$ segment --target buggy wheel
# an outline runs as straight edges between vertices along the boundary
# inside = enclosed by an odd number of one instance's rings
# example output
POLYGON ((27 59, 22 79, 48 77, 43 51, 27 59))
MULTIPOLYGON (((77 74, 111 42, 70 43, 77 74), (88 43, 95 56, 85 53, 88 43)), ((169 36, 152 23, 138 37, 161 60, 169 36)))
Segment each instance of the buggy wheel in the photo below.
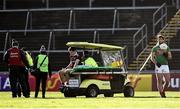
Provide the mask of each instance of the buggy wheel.
POLYGON ((99 90, 97 86, 95 85, 91 85, 87 88, 86 93, 86 97, 97 97, 97 96, 99 92, 99 90))
POLYGON ((124 97, 133 97, 134 95, 134 88, 131 86, 124 86, 124 91, 123 89, 124 95, 124 97))
POLYGON ((104 97, 113 97, 115 95, 112 93, 104 93, 104 97))

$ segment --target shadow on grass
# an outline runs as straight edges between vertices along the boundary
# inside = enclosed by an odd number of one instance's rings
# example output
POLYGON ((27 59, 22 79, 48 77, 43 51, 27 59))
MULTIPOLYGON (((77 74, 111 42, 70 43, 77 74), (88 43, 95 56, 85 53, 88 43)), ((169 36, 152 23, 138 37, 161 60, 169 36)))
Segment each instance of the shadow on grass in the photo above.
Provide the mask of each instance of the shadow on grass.
MULTIPOLYGON (((124 97, 125 98, 162 98, 159 96, 135 96, 133 97, 124 97)), ((170 97, 167 96, 166 98, 180 98, 180 97, 174 97, 168 96, 170 97)), ((120 98, 124 98, 122 97, 120 97, 120 98)))
POLYGON ((48 97, 44 98, 40 97, 37 98, 31 97, 31 99, 65 99, 65 97, 48 97))
POLYGON ((133 98, 160 98, 160 96, 136 96, 133 98))
MULTIPOLYGON (((120 96, 110 97, 98 97, 92 98, 88 98, 81 96, 77 96, 79 97, 48 97, 44 98, 40 97, 36 98, 31 97, 31 99, 75 99, 73 98, 80 99, 84 98, 89 99, 105 99, 112 98, 110 99, 115 98, 113 99, 122 98, 133 98, 131 99, 136 98, 148 98, 146 99, 151 98, 162 98, 159 96, 141 96, 127 97, 120 96)), ((168 96, 165 98, 162 99, 171 98, 180 98, 180 97, 170 97, 172 96, 168 97, 168 96)))

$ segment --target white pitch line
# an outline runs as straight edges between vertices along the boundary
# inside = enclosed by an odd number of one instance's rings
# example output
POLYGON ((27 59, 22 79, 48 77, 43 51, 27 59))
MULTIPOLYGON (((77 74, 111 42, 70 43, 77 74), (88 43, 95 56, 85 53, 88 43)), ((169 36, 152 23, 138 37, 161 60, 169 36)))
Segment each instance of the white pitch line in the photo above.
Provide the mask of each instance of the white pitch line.
MULTIPOLYGON (((180 108, 167 108, 169 107, 165 108, 167 107, 163 108, 158 108, 160 107, 154 108, 156 107, 151 108, 147 107, 147 108, 146 107, 140 108, 142 107, 136 108, 138 107, 134 108, 130 107, 125 108, 127 107, 112 108, 111 107, 107 108, 108 107, 104 108, 100 107, 102 108, 40 108, 36 107, 37 109, 176 109, 180 109, 180 108)), ((34 108, 13 108, 15 107, 9 108, 5 108, 7 107, 3 108, 1 107, 0 109, 36 109, 34 108)))

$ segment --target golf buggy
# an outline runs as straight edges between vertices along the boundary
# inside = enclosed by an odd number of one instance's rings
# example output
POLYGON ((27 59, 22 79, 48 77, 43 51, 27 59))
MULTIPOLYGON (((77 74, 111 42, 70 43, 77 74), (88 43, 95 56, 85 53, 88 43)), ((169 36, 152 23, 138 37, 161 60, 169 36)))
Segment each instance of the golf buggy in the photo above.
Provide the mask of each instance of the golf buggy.
POLYGON ((73 97, 86 95, 84 96, 88 97, 96 97, 100 94, 104 94, 105 97, 113 97, 115 93, 124 93, 125 98, 126 97, 133 97, 134 95, 134 89, 131 85, 130 81, 127 78, 127 72, 126 65, 125 65, 122 51, 124 48, 122 47, 104 44, 83 42, 69 42, 65 45, 72 47, 80 48, 83 50, 93 50, 98 52, 102 59, 102 66, 96 67, 86 66, 82 65, 78 66, 72 70, 69 74, 64 75, 65 77, 63 78, 68 78, 68 79, 64 85, 60 88, 61 92, 65 94, 63 95, 66 97, 73 97))

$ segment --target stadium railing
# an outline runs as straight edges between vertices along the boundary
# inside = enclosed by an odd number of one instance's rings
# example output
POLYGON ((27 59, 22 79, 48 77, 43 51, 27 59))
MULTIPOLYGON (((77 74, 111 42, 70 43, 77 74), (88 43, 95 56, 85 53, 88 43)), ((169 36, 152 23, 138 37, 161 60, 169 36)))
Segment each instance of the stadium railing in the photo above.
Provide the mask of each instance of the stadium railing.
MULTIPOLYGON (((143 63, 139 63, 140 57, 145 51, 145 49, 146 51, 148 46, 146 46, 139 54, 136 59, 138 62, 136 68, 137 72, 139 68, 141 68, 146 60, 145 59, 143 63)), ((161 31, 163 31, 168 25, 167 23, 160 31, 159 33, 161 33, 161 31)), ((147 61, 150 62, 150 60, 147 61)), ((149 53, 150 55, 150 50, 149 53)), ((147 40, 147 39, 146 38, 146 40, 147 40)), ((168 41, 169 43, 169 40, 168 41)), ((147 43, 146 42, 146 44, 147 44, 147 43)))
POLYGON ((164 4, 163 4, 154 12, 153 17, 153 36, 155 36, 155 34, 156 34, 160 31, 158 30, 161 30, 167 23, 167 7, 165 2, 164 4), (160 22, 161 24, 160 25, 160 29, 157 29, 158 31, 156 31, 156 28, 159 24, 160 22))
POLYGON ((179 0, 146 0, 110 0, 112 1, 104 0, 77 0, 79 1, 71 0, 52 0, 35 0, 33 1, 29 0, 23 1, 18 0, 17 4, 16 1, 17 0, 2 0, 1 4, 0 5, 0 9, 4 9, 15 8, 21 8, 21 9, 26 7, 26 8, 30 9, 31 8, 39 8, 43 7, 44 8, 61 7, 91 7, 96 7, 100 6, 104 7, 111 6, 129 6, 133 7, 140 6, 144 6, 159 5, 165 2, 169 5, 177 5, 179 2, 179 0), (24 2, 25 6, 23 4, 24 2))
MULTIPOLYGON (((47 46, 48 46, 48 52, 58 52, 56 53, 64 52, 64 50, 51 50, 50 47, 52 46, 52 42, 51 44, 52 41, 54 46, 55 44, 53 40, 54 38, 53 39, 54 35, 54 32, 67 32, 68 34, 69 29, 40 29, 38 30, 0 30, 0 33, 6 33, 5 36, 4 50, 2 51, 0 51, 1 53, 5 53, 5 52, 7 49, 7 47, 10 42, 9 41, 11 40, 8 40, 10 36, 9 34, 12 33, 22 33, 26 31, 27 32, 49 32, 49 38, 47 46)), ((71 29, 72 32, 77 31, 83 32, 84 31, 90 31, 94 32, 93 41, 94 43, 99 42, 99 33, 97 32, 106 31, 113 31, 111 30, 118 31, 137 31, 141 28, 113 28, 115 29, 111 28, 97 28, 99 29, 95 28, 94 29, 90 28, 92 29, 71 29)), ((128 49, 126 45, 124 52, 125 58, 126 63, 128 63, 128 49)), ((39 52, 39 50, 35 51, 37 50, 32 50, 32 52, 39 52)))
MULTIPOLYGON (((32 25, 30 21, 32 21, 33 17, 31 13, 33 12, 37 12, 52 11, 69 11, 69 18, 66 19, 69 19, 68 26, 69 31, 70 33, 70 28, 71 30, 73 24, 76 24, 75 20, 74 22, 72 21, 73 17, 73 14, 77 13, 74 11, 99 11, 99 10, 103 11, 108 10, 112 10, 113 15, 112 28, 118 27, 118 25, 117 25, 119 20, 117 16, 118 15, 118 11, 121 10, 155 10, 159 8, 159 6, 152 6, 146 7, 148 6, 144 7, 142 6, 140 7, 99 7, 93 8, 95 7, 91 8, 51 8, 45 9, 47 8, 35 9, 22 9, 6 10, 0 10, 0 12, 25 12, 27 13, 26 17, 26 21, 25 21, 26 23, 24 27, 25 27, 25 31, 27 29, 29 24, 31 25, 29 26, 33 26, 32 25)), ((112 34, 114 31, 115 30, 112 30, 112 34)), ((33 27, 29 27, 31 28, 33 27)))
MULTIPOLYGON (((166 4, 164 4, 160 7, 158 6, 142 7, 144 6, 138 7, 103 7, 105 8, 100 7, 92 8, 58 8, 38 9, 26 9, 8 10, 0 10, 0 12, 20 12, 24 11, 28 13, 27 14, 25 28, 24 30, 3 30, 0 32, 7 32, 6 34, 8 37, 9 32, 21 32, 23 31, 26 36, 26 32, 35 31, 49 31, 51 35, 52 33, 53 35, 53 31, 67 31, 69 35, 71 31, 74 31, 79 30, 77 29, 73 29, 71 28, 72 24, 72 21, 73 13, 76 9, 77 11, 84 10, 114 10, 114 18, 112 22, 112 28, 106 28, 102 30, 113 31, 112 32, 113 35, 114 31, 119 29, 121 28, 116 28, 117 26, 117 11, 120 10, 125 10, 129 9, 133 10, 140 9, 138 10, 151 9, 157 9, 157 10, 154 14, 153 21, 155 25, 153 25, 153 27, 154 29, 157 23, 158 25, 158 23, 163 21, 161 20, 165 17, 167 17, 167 11, 166 4), (30 14, 31 12, 44 11, 62 11, 64 10, 68 10, 70 12, 69 21, 68 29, 46 29, 28 30, 29 19, 31 19, 30 14), (158 13, 160 9, 160 12, 163 12, 164 7, 166 9, 166 13, 165 14, 161 14, 159 19, 156 21, 155 22, 156 13, 158 13)), ((138 32, 134 34, 133 39, 133 57, 135 58, 137 55, 136 50, 139 45, 143 45, 140 47, 142 48, 141 51, 142 51, 146 48, 147 44, 147 27, 148 26, 144 25, 137 31, 138 32), (138 35, 139 33, 140 35, 139 37, 138 35), (138 38, 136 37, 138 36, 138 38), (136 39, 137 38, 137 41, 136 39)), ((102 29, 98 28, 100 29, 94 29, 94 39, 96 37, 97 31, 99 31, 102 29)), ((88 29, 78 29, 84 31, 83 30, 87 31, 88 29)), ((48 38, 51 39, 51 36, 48 38)), ((90 30, 92 31, 93 30, 89 29, 90 30)), ((51 42, 50 40, 49 42, 51 42)), ((49 48, 49 45, 48 46, 49 48)))
MULTIPOLYGON (((153 9, 158 9, 159 11, 159 6, 154 6, 146 7, 148 6, 144 7, 142 6, 140 7, 105 7, 103 8, 101 7, 97 8, 99 7, 93 8, 95 7, 91 8, 56 8, 40 9, 25 9, 9 10, 0 10, 0 12, 20 12, 24 11, 27 12, 26 22, 25 27, 24 35, 26 35, 26 33, 28 30, 28 25, 30 20, 28 20, 33 18, 29 16, 32 14, 30 14, 31 12, 44 11, 62 11, 66 10, 70 11, 69 19, 68 30, 68 34, 70 34, 71 29, 73 21, 72 23, 73 12, 75 11, 88 10, 114 10, 114 14, 112 26, 112 34, 115 32, 113 31, 117 29, 115 28, 119 26, 117 25, 116 25, 118 20, 117 18, 117 14, 118 10, 125 10, 129 9, 132 10, 136 10, 153 9)), ((136 50, 135 50, 140 43, 142 43, 142 48, 146 48, 145 47, 144 45, 147 45, 147 41, 144 43, 146 44, 144 44, 143 40, 147 37, 147 30, 145 29, 141 29, 143 30, 140 30, 142 34, 141 36, 145 36, 146 37, 141 37, 142 39, 138 39, 141 41, 137 42, 135 39, 139 33, 139 32, 134 35, 136 36, 133 36, 134 53, 134 55, 132 56, 136 57, 136 50), (141 31, 144 30, 145 32, 141 31), (143 34, 144 32, 145 34, 145 35, 143 34), (136 43, 138 44, 135 44, 136 43)), ((48 30, 43 29, 39 30, 42 31, 50 31, 47 29, 48 30)), ((53 29, 53 31, 59 31, 58 29, 53 29)), ((143 26, 143 28, 147 28, 147 26, 143 26)), ((96 31, 93 32, 96 34, 96 31)), ((37 30, 33 30, 31 31, 35 31, 37 30)), ((67 31, 65 28, 64 30, 67 31)), ((62 30, 64 29, 59 30, 61 31, 62 30)), ((10 30, 13 31, 15 30, 10 30)))

